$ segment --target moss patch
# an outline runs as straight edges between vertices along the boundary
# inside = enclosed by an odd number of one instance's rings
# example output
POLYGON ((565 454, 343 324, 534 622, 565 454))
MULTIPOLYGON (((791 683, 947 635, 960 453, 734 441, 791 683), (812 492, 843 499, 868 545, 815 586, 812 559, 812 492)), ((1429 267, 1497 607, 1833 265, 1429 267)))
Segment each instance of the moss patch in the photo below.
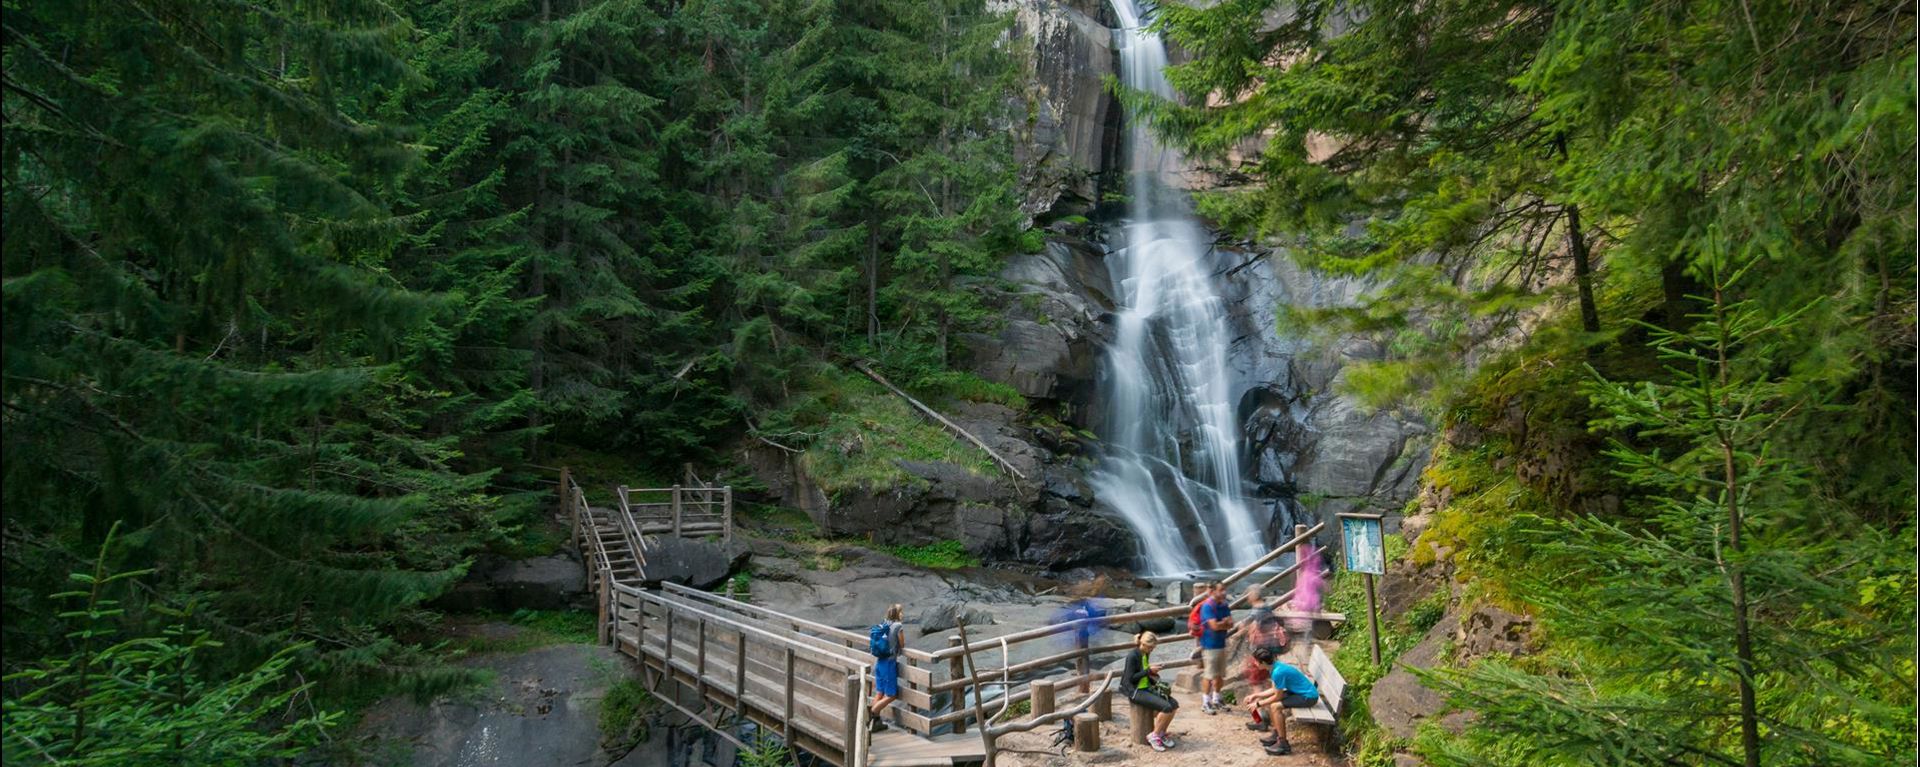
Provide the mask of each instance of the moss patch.
POLYGON ((947 540, 919 546, 885 546, 883 550, 911 564, 928 569, 957 569, 980 566, 981 562, 979 558, 966 552, 961 542, 956 540, 947 540))

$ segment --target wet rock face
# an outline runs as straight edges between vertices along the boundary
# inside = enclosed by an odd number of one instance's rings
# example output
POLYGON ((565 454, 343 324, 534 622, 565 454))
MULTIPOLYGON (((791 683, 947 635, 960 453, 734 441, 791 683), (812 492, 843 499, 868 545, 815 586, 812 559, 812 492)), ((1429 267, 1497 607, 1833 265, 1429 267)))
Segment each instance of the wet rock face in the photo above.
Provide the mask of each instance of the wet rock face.
POLYGON ((1085 411, 1092 402, 1101 346, 1110 331, 1104 319, 1114 310, 1113 291, 1101 251, 1085 241, 1069 237, 1051 238, 1042 253, 1013 255, 998 276, 998 284, 986 287, 988 303, 1000 312, 1001 319, 994 331, 961 336, 966 353, 961 365, 988 380, 1008 384, 1030 399, 1060 401, 1085 411))
POLYGON ((1104 2, 1069 0, 1065 2, 1015 0, 995 5, 1014 14, 1013 40, 1031 55, 1032 74, 1021 110, 1029 119, 1014 126, 1016 161, 1023 170, 1024 210, 1030 214, 1069 208, 1085 209, 1098 199, 1098 174, 1111 165, 1118 148, 1119 107, 1105 88, 1105 78, 1117 72, 1108 10, 1104 2))
POLYGON ((1240 408, 1249 475, 1259 496, 1295 498, 1308 517, 1328 522, 1339 512, 1362 510, 1397 513, 1414 492, 1429 453, 1430 429, 1417 415, 1391 411, 1369 412, 1340 391, 1349 361, 1379 359, 1383 351, 1369 341, 1353 340, 1328 350, 1282 334, 1282 307, 1321 308, 1352 305, 1369 287, 1359 280, 1317 275, 1302 269, 1283 253, 1239 253, 1226 251, 1227 302, 1239 333, 1232 356, 1238 385, 1245 393, 1240 408))

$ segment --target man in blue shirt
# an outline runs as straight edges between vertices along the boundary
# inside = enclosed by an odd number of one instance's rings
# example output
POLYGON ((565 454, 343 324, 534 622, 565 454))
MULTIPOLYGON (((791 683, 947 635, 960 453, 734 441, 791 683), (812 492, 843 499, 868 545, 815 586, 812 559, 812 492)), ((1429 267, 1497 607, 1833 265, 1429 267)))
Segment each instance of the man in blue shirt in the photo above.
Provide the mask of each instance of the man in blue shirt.
POLYGON ((1273 736, 1260 741, 1269 755, 1289 755, 1291 750, 1286 733, 1286 720, 1283 714, 1286 708, 1308 708, 1317 704, 1319 695, 1317 688, 1306 675, 1288 663, 1275 659, 1271 648, 1260 648, 1255 651, 1256 662, 1272 662, 1271 680, 1272 690, 1267 697, 1269 714, 1268 719, 1273 729, 1273 736))
POLYGON ((1203 697, 1202 712, 1213 715, 1224 708, 1221 698, 1227 663, 1227 639, 1233 628, 1233 622, 1224 584, 1215 581, 1211 586, 1208 600, 1201 606, 1202 630, 1199 645, 1202 651, 1202 679, 1203 697))

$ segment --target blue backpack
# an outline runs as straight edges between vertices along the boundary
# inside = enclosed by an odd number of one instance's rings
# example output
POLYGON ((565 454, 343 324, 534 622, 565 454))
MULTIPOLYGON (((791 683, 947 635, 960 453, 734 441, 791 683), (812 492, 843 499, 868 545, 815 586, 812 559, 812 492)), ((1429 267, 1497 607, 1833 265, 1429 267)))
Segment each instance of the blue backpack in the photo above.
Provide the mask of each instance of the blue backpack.
POLYGON ((870 652, 874 657, 883 659, 893 657, 894 651, 892 644, 892 627, 890 623, 885 622, 873 625, 869 632, 870 652))

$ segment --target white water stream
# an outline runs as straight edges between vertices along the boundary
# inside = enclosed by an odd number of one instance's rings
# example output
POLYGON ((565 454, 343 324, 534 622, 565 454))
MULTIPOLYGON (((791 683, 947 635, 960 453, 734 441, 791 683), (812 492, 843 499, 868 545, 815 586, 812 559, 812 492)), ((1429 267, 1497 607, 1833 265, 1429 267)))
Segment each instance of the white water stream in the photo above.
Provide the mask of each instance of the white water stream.
MULTIPOLYGON (((1264 554, 1263 523, 1254 517, 1261 505, 1247 502, 1240 468, 1241 446, 1227 359, 1232 335, 1216 279, 1218 260, 1210 233, 1195 218, 1189 198, 1174 182, 1187 165, 1179 152, 1159 143, 1142 121, 1127 122, 1129 196, 1121 244, 1107 259, 1119 295, 1115 342, 1108 352, 1103 390, 1108 408, 1103 458, 1090 477, 1095 494, 1120 512, 1135 532, 1151 575, 1169 575, 1241 565, 1264 554)), ((1171 99, 1173 92, 1165 76, 1167 49, 1158 35, 1147 31, 1135 0, 1111 0, 1122 27, 1117 33, 1122 81, 1129 88, 1171 99)))

